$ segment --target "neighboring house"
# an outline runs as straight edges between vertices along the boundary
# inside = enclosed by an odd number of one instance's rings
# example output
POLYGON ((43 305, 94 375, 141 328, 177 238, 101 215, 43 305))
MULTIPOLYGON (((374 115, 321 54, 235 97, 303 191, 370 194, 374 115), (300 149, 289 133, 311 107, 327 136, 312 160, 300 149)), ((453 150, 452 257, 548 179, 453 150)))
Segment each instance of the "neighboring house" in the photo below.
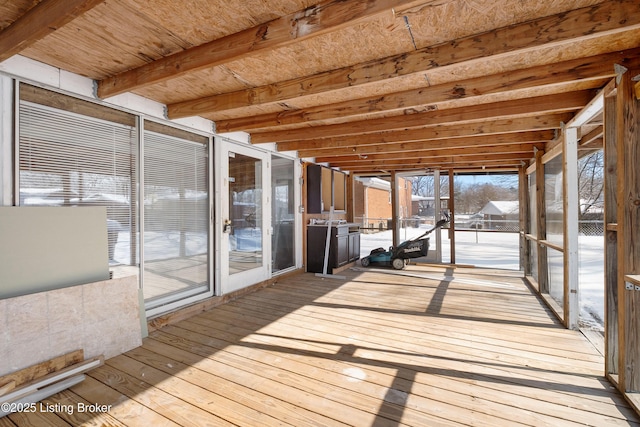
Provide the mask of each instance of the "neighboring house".
MULTIPOLYGON (((388 228, 388 222, 392 219, 391 190, 390 182, 379 178, 358 178, 355 180, 354 197, 354 217, 356 221, 361 221, 363 228, 384 229, 388 228)), ((398 178, 400 190, 399 195, 399 206, 400 218, 409 218, 413 215, 412 206, 411 181, 403 178, 398 178)))
POLYGON ((484 227, 472 227, 475 228, 498 228, 505 225, 506 221, 519 221, 519 201, 490 201, 478 212, 483 215, 484 223, 484 227))

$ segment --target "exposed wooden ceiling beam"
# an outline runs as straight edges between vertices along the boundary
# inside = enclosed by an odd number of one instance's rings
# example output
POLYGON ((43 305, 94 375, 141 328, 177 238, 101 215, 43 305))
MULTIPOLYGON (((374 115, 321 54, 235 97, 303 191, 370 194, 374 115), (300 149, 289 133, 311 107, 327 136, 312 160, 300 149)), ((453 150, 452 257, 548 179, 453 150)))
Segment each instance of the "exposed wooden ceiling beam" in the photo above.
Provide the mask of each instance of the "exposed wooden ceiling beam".
POLYGON ((426 140, 412 142, 390 143, 375 145, 365 145, 349 147, 335 147, 323 149, 298 150, 299 157, 304 158, 309 158, 352 155, 363 155, 400 152, 450 148, 454 149, 459 148, 471 148, 501 144, 529 143, 532 144, 544 143, 551 140, 555 137, 555 132, 551 130, 545 130, 543 131, 538 131, 472 136, 448 139, 426 140))
POLYGON ((20 52, 94 7, 104 2, 104 0, 44 0, 29 10, 11 25, 0 32, 0 62, 1 62, 20 52))
POLYGON ((544 143, 533 143, 531 144, 499 144, 491 146, 483 146, 471 148, 467 147, 463 148, 448 149, 428 149, 411 151, 388 153, 366 155, 332 156, 318 157, 314 160, 318 163, 330 163, 338 166, 342 163, 348 163, 357 162, 363 160, 374 161, 379 160, 390 161, 399 160, 412 161, 417 158, 426 157, 432 158, 437 157, 474 155, 485 154, 533 153, 534 147, 544 149, 544 143))
POLYGON ((488 122, 447 125, 440 125, 416 129, 339 137, 277 143, 278 151, 286 151, 325 148, 351 147, 365 145, 419 141, 431 139, 446 139, 483 134, 485 135, 540 130, 559 129, 561 121, 565 123, 573 116, 569 113, 562 113, 529 117, 505 119, 488 122))
POLYGON ((210 112, 238 108, 267 103, 281 102, 289 99, 381 81, 391 78, 405 76, 455 64, 518 51, 525 52, 533 50, 621 32, 640 27, 640 4, 635 0, 612 0, 596 5, 486 32, 407 53, 313 75, 240 91, 172 104, 169 108, 169 115, 173 118, 200 115, 210 112))
MULTIPOLYGON (((221 133, 237 131, 254 132, 263 132, 275 127, 308 124, 312 122, 348 117, 356 119, 367 113, 369 119, 372 114, 385 117, 424 113, 439 109, 452 101, 473 97, 480 103, 486 103, 482 97, 486 95, 494 95, 500 93, 501 102, 531 97, 531 89, 549 95, 598 88, 602 86, 602 82, 611 77, 604 74, 578 80, 560 81, 549 85, 535 86, 535 77, 521 83, 522 88, 516 88, 507 83, 498 81, 499 76, 489 76, 476 79, 480 84, 473 84, 471 80, 454 82, 449 84, 432 86, 405 92, 400 92, 379 97, 372 97, 302 109, 251 116, 245 116, 232 119, 216 121, 216 130, 221 133), (482 82, 494 86, 495 90, 485 91, 481 88, 482 82), (526 87, 530 82, 532 86, 526 87)), ((608 69, 613 70, 613 66, 610 62, 608 69)))
MULTIPOLYGON (((475 164, 473 165, 467 165, 464 167, 456 166, 455 168, 451 167, 439 167, 437 168, 441 173, 446 173, 450 170, 456 173, 477 173, 481 174, 490 173, 517 173, 522 164, 515 165, 508 163, 508 165, 492 167, 488 167, 475 164)), ((360 169, 356 171, 352 171, 353 176, 366 177, 379 177, 381 178, 390 176, 390 171, 386 170, 372 170, 360 169)), ((415 172, 416 176, 422 175, 427 171, 423 168, 417 168, 413 169, 406 169, 399 171, 404 173, 411 172, 415 172)), ((430 172, 433 170, 427 170, 430 172)))
POLYGON ((379 132, 383 131, 407 129, 457 122, 458 123, 488 119, 495 120, 527 115, 574 111, 581 110, 592 98, 594 93, 590 91, 566 93, 560 97, 550 95, 538 97, 518 99, 509 101, 475 105, 452 109, 438 110, 407 115, 386 117, 373 120, 363 120, 323 126, 317 126, 266 132, 251 133, 251 143, 298 141, 312 139, 379 132))
POLYGON ((580 137, 578 149, 581 150, 587 150, 591 151, 601 149, 603 148, 604 136, 604 127, 601 125, 599 125, 594 127, 591 131, 580 137))
POLYGON ((530 153, 521 153, 523 154, 493 155, 488 155, 456 157, 455 156, 432 158, 425 158, 417 159, 413 162, 389 162, 381 161, 371 162, 363 161, 348 165, 342 164, 341 170, 355 171, 362 170, 408 170, 442 168, 451 168, 468 167, 472 166, 479 167, 518 166, 525 162, 529 161, 532 157, 530 153))
POLYGON ((363 20, 372 18, 382 13, 392 13, 393 9, 401 9, 417 4, 417 0, 329 0, 307 8, 239 32, 186 50, 105 79, 98 83, 98 96, 105 98, 180 76, 190 72, 212 67, 251 56, 259 52, 280 47, 331 31, 335 31, 363 20))

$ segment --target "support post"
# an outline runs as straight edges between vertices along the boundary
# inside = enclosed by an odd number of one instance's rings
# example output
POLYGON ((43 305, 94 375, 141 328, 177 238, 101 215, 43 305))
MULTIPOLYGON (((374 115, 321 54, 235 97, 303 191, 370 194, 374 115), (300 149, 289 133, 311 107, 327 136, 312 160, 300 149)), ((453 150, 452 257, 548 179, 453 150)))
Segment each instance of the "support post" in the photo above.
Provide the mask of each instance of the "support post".
POLYGON ((571 127, 563 130, 563 194, 563 215, 564 231, 563 235, 564 257, 564 318, 567 328, 577 330, 579 313, 578 283, 579 279, 578 268, 578 226, 579 214, 578 177, 577 167, 578 129, 571 127))
MULTIPOLYGON (((544 152, 541 150, 536 153, 536 210, 538 214, 537 225, 537 241, 546 240, 546 217, 545 194, 545 167, 542 159, 544 152)), ((537 248, 538 258, 538 284, 540 293, 549 293, 547 251, 546 246, 538 244, 537 248)))
POLYGON ((449 201, 448 206, 450 215, 449 234, 448 232, 450 243, 450 264, 456 264, 455 255, 455 203, 454 178, 454 174, 452 169, 448 170, 449 182, 449 201))
POLYGON ((392 243, 394 247, 398 246, 400 244, 399 221, 399 201, 398 186, 397 175, 395 171, 391 171, 391 198, 392 218, 391 222, 392 228, 392 243))
POLYGON ((640 102, 635 98, 633 77, 638 72, 626 72, 618 76, 617 99, 617 118, 616 131, 618 164, 617 169, 617 184, 618 270, 618 289, 620 317, 622 322, 619 332, 620 353, 619 358, 619 383, 626 392, 640 392, 640 319, 637 315, 640 311, 640 291, 636 291, 633 285, 630 290, 625 287, 624 275, 640 275, 640 234, 638 228, 640 221, 640 146, 638 142, 640 135, 640 102))
POLYGON ((604 182, 605 189, 604 214, 605 249, 604 257, 605 263, 605 312, 606 316, 605 323, 605 374, 610 375, 619 375, 619 338, 618 333, 620 326, 618 302, 618 266, 617 243, 618 238, 617 225, 617 177, 616 120, 616 98, 614 93, 605 94, 604 105, 604 167, 605 171, 604 182))
POLYGON ((525 276, 530 276, 531 274, 530 261, 529 263, 530 255, 529 246, 526 237, 526 235, 530 233, 529 226, 530 223, 529 218, 530 213, 529 200, 529 191, 527 176, 525 167, 521 166, 518 171, 519 177, 519 204, 520 208, 519 212, 520 246, 520 270, 524 271, 525 276))

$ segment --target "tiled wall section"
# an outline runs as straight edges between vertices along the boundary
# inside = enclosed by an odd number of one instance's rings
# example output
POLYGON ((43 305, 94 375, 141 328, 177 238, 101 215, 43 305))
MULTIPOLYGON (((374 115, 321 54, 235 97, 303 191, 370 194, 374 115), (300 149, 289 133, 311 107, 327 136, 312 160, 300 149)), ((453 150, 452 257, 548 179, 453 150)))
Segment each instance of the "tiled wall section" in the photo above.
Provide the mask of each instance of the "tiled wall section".
POLYGON ((103 354, 108 359, 141 345, 141 328, 137 280, 135 276, 120 278, 34 294, 0 300, 0 376, 50 359, 78 349, 84 349, 85 359, 103 354))

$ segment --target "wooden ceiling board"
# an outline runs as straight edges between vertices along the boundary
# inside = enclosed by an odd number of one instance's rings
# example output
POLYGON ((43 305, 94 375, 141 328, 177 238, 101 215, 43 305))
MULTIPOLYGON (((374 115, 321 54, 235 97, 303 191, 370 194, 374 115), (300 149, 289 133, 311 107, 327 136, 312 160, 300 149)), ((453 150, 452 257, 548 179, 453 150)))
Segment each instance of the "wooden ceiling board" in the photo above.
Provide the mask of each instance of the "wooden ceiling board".
POLYGON ((141 65, 188 48, 190 44, 146 18, 143 12, 131 8, 119 0, 113 0, 99 5, 24 51, 24 56, 95 79, 100 79, 118 72, 141 65))
MULTIPOLYGON (((248 89, 245 94, 239 92, 218 96, 219 99, 203 100, 199 105, 216 111, 206 111, 206 116, 214 120, 227 120, 235 115, 239 117, 254 114, 251 109, 230 113, 222 110, 245 107, 249 104, 275 102, 282 102, 289 110, 293 107, 301 109, 309 105, 325 105, 341 102, 345 99, 355 99, 380 96, 390 93, 419 88, 429 85, 436 85, 458 80, 490 75, 525 68, 556 63, 562 61, 609 52, 634 48, 640 45, 640 28, 627 32, 607 35, 597 40, 583 39, 571 44, 539 48, 534 56, 530 50, 523 52, 516 51, 502 54, 495 58, 486 57, 443 66, 432 67, 425 71, 392 79, 382 79, 374 83, 356 86, 347 86, 339 91, 331 89, 333 85, 329 84, 340 79, 352 78, 352 68, 347 68, 341 71, 321 74, 316 78, 299 78, 291 80, 282 80, 277 84, 248 89), (317 89, 322 85, 326 86, 330 91, 317 96, 313 95, 305 96, 300 87, 312 87, 317 89)), ((335 84, 335 89, 341 87, 335 84)))
POLYGON ((418 6, 405 12, 401 15, 406 16, 418 48, 426 47, 469 36, 486 32, 498 28, 526 22, 531 20, 601 3, 603 0, 576 0, 540 1, 452 0, 441 4, 418 6))
MULTIPOLYGON (((362 107, 355 112, 351 101, 307 109, 293 110, 259 116, 245 113, 242 117, 236 119, 216 121, 219 130, 226 132, 245 130, 257 133, 272 130, 280 130, 301 128, 322 123, 341 123, 365 119, 379 119, 396 116, 423 113, 434 110, 442 110, 539 96, 556 94, 598 88, 608 79, 599 77, 557 83, 548 85, 528 87, 501 92, 489 92, 485 94, 479 93, 469 90, 463 93, 457 91, 457 86, 449 86, 443 90, 441 98, 436 98, 437 91, 431 91, 427 88, 412 93, 416 99, 400 97, 394 104, 393 97, 370 97, 357 106, 362 107), (415 104, 421 100, 430 103, 415 104), (395 108, 391 108, 388 104, 393 104, 395 108)), ((459 90, 464 91, 466 86, 461 86, 459 90)))
MULTIPOLYGON (((100 81, 98 93, 104 97, 127 90, 168 105, 169 117, 201 116, 215 120, 218 131, 250 131, 252 142, 277 142, 280 150, 294 150, 358 170, 391 166, 395 169, 424 167, 425 159, 411 165, 409 152, 422 149, 439 150, 439 167, 477 167, 489 165, 489 155, 499 156, 491 167, 515 167, 521 160, 505 158, 518 153, 499 153, 485 148, 493 137, 496 144, 525 144, 526 156, 532 156, 529 148, 541 141, 521 141, 535 135, 548 138, 614 76, 611 63, 619 63, 616 56, 588 59, 594 55, 640 48, 640 4, 635 0, 541 0, 537 2, 502 0, 338 0, 321 3, 315 0, 106 0, 96 6, 93 0, 77 0, 81 16, 73 15, 62 27, 52 24, 51 33, 35 37, 24 36, 19 51, 26 57, 100 81), (445 153, 454 146, 458 157, 476 156, 464 164, 445 153), (376 153, 367 161, 356 154, 376 153), (408 161, 390 164, 394 158, 408 161)), ((38 0, 14 0, 0 4, 0 31, 21 18, 38 0)), ((48 5, 63 6, 66 0, 46 0, 48 5)), ((4 31, 4 41, 12 41, 11 31, 4 31)), ((638 50, 628 53, 640 58, 638 50)))
POLYGON ((221 1, 199 0, 152 0, 120 0, 134 9, 143 10, 149 19, 168 29, 192 46, 196 46, 240 31, 294 12, 315 4, 314 0, 237 0, 221 1))
POLYGON ((225 66, 219 66, 188 74, 184 76, 141 88, 136 89, 135 93, 148 98, 167 104, 177 103, 191 99, 214 94, 219 94, 224 93, 229 90, 234 91, 248 89, 252 86, 247 82, 243 81, 241 77, 234 73, 225 66))

